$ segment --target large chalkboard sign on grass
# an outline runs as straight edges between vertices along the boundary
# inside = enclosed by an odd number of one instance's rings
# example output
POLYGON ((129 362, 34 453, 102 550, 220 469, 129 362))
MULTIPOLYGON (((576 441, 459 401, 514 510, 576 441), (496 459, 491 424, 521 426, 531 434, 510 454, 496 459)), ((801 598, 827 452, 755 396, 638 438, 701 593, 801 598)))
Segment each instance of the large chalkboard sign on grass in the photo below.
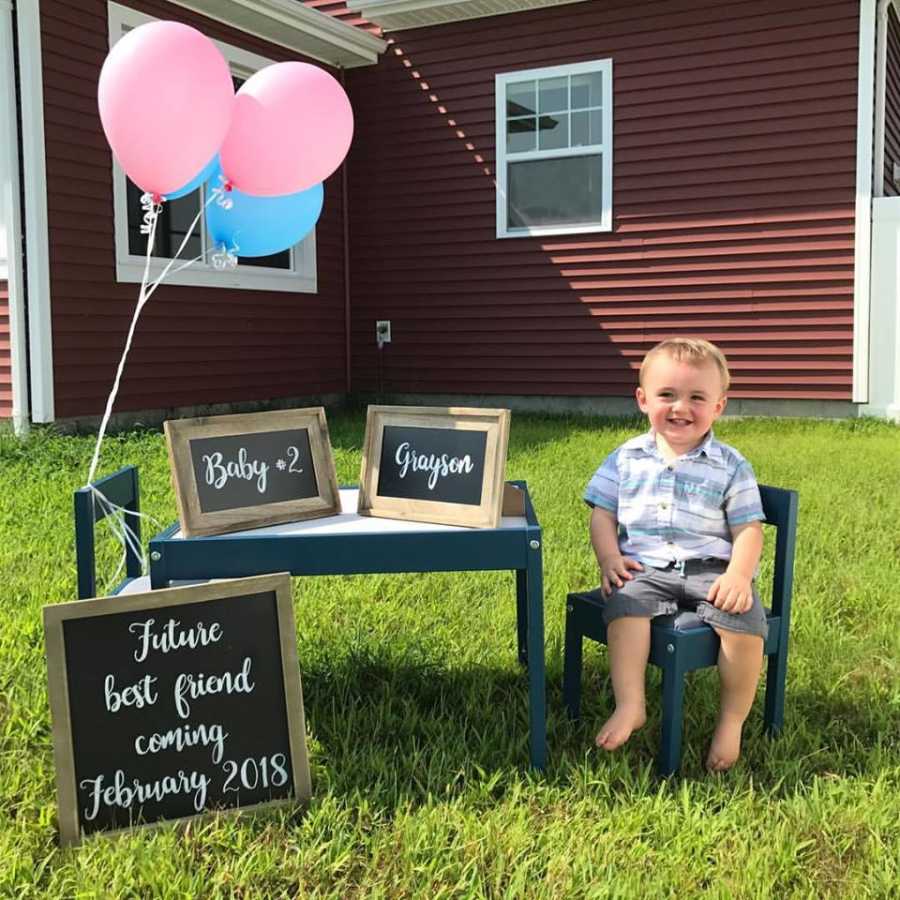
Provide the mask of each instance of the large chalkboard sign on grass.
POLYGON ((365 515, 458 525, 496 527, 500 523, 509 427, 509 411, 469 408, 369 406, 360 482, 358 513, 365 515))
POLYGON ((182 531, 187 536, 215 534, 285 522, 338 514, 341 506, 324 410, 316 408, 166 421, 165 430, 182 531))
POLYGON ((162 821, 186 819, 218 810, 256 809, 273 803, 303 801, 311 794, 289 575, 279 574, 47 606, 44 617, 61 842, 69 845, 94 832, 108 832, 162 821))

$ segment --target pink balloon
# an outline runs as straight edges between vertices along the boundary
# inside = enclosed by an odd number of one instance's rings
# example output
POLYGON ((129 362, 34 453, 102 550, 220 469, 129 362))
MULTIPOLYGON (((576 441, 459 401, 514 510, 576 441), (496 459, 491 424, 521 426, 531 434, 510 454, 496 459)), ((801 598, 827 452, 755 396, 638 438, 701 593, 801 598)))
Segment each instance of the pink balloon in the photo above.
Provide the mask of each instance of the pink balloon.
POLYGON ((298 62, 285 62, 267 66, 250 77, 241 87, 236 96, 231 126, 220 151, 221 167, 227 179, 241 192, 263 196, 290 194, 305 190, 327 178, 341 163, 349 148, 353 132, 353 115, 350 103, 342 87, 331 75, 314 65, 298 62))
POLYGON ((234 92, 228 65, 215 45, 198 30, 178 22, 160 21, 142 25, 127 33, 112 48, 105 61, 99 78, 98 97, 100 116, 108 142, 125 172, 143 190, 162 195, 176 190, 196 176, 218 150, 228 130, 234 105, 234 92))

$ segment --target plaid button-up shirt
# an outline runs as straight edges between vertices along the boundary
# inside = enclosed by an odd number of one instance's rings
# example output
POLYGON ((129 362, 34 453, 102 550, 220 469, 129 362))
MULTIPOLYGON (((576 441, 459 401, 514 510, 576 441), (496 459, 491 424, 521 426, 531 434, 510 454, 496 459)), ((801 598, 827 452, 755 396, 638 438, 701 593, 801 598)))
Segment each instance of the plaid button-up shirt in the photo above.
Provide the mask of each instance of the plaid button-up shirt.
POLYGON ((583 495, 586 503, 609 511, 618 519, 620 552, 651 565, 664 566, 673 561, 711 557, 730 560, 732 548, 731 527, 764 519, 759 489, 751 466, 735 449, 714 439, 712 430, 697 448, 667 464, 656 445, 653 430, 624 443, 607 457, 591 479, 583 495))

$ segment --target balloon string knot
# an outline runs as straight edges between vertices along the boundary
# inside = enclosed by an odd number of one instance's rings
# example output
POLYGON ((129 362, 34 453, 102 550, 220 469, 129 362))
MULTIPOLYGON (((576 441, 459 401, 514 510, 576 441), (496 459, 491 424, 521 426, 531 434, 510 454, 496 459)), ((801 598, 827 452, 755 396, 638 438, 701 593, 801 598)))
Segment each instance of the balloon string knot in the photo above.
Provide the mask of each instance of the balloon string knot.
POLYGON ((238 264, 238 259, 237 254, 240 247, 233 241, 230 247, 223 243, 219 244, 217 252, 211 255, 211 261, 214 269, 221 271, 226 270, 233 270, 238 264))
POLYGON ((140 227, 140 232, 143 236, 152 234, 153 223, 159 212, 159 195, 146 192, 141 195, 142 217, 142 221, 140 227))

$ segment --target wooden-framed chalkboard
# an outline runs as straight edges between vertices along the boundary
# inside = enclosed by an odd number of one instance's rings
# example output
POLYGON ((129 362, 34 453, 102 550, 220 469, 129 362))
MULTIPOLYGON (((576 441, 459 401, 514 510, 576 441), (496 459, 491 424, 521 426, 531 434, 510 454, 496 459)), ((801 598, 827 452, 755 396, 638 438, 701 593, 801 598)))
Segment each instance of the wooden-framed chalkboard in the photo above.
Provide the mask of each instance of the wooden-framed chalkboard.
POLYGON ((182 532, 185 536, 210 535, 273 524, 339 514, 342 510, 324 408, 311 408, 166 421, 164 425, 182 532))
POLYGON ((277 574, 45 606, 43 610, 61 843, 76 844, 86 835, 197 817, 219 810, 257 810, 268 805, 308 800, 311 788, 289 574, 277 574))
POLYGON ((362 515, 477 527, 497 527, 501 517, 510 414, 505 409, 369 406, 360 479, 358 513, 362 515))

